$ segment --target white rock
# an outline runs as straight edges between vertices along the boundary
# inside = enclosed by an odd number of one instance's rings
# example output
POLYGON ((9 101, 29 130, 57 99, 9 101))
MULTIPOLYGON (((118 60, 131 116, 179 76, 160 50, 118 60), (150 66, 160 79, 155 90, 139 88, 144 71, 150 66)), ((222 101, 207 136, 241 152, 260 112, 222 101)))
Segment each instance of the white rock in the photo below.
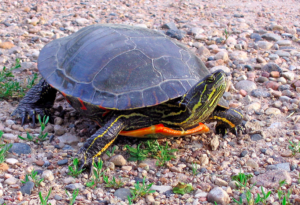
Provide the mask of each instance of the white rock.
POLYGON ((88 23, 89 21, 87 19, 83 18, 77 18, 75 21, 78 25, 82 26, 88 23))
POLYGON ((44 180, 53 181, 54 180, 54 176, 52 171, 50 170, 45 170, 42 175, 42 178, 46 179, 44 180))
POLYGON ((211 141, 210 145, 211 145, 212 150, 217 150, 218 146, 219 146, 219 142, 218 135, 215 135, 211 141))
POLYGON ((5 124, 9 126, 10 125, 11 125, 15 124, 13 120, 7 120, 6 119, 5 124))
POLYGON ((293 79, 294 81, 295 74, 292 72, 285 72, 281 74, 283 75, 282 76, 288 80, 292 81, 293 79))
POLYGON ((280 40, 276 42, 279 46, 289 46, 293 43, 289 40, 280 40))
POLYGON ((257 163, 252 159, 250 159, 246 161, 246 165, 255 169, 257 169, 259 167, 257 163))
POLYGON ((172 190, 172 186, 162 186, 152 185, 150 189, 151 190, 155 190, 161 193, 163 193, 167 191, 172 190))
POLYGON ((248 56, 247 58, 247 53, 243 51, 235 51, 233 52, 229 55, 230 59, 235 60, 247 60, 248 56))
POLYGON ((216 178, 214 182, 217 186, 228 186, 228 183, 222 179, 218 178, 216 178))
POLYGON ((281 111, 277 108, 268 108, 265 112, 266 115, 276 115, 281 114, 281 111))
POLYGON ((264 49, 265 50, 269 49, 274 45, 272 43, 265 41, 259 41, 258 40, 257 45, 260 49, 264 49))
POLYGON ((68 184, 75 183, 76 180, 72 177, 68 177, 64 179, 63 180, 64 184, 68 184))
POLYGON ((202 190, 198 189, 195 194, 195 198, 199 198, 202 197, 200 198, 207 197, 208 192, 207 194, 207 192, 203 192, 202 190))
POLYGON ((217 53, 214 57, 216 60, 221 59, 225 61, 225 62, 229 60, 229 59, 227 51, 221 51, 217 53))
POLYGON ((216 202, 218 204, 225 205, 229 204, 230 200, 229 196, 223 189, 219 187, 216 187, 210 191, 207 196, 207 201, 214 203, 216 202))
POLYGON ((60 141, 62 143, 67 144, 78 143, 80 140, 80 138, 75 135, 73 135, 69 133, 66 133, 61 136, 57 137, 60 141))
POLYGON ((18 181, 19 180, 14 177, 13 177, 6 179, 4 182, 5 184, 12 185, 17 183, 18 181))
POLYGON ((229 68, 225 66, 216 66, 210 69, 210 71, 211 73, 216 71, 217 70, 222 70, 226 73, 230 73, 230 68, 229 68))
POLYGON ((16 135, 9 133, 5 133, 4 135, 3 133, 3 138, 11 140, 15 140, 18 139, 17 135, 16 135))
POLYGON ((18 162, 18 160, 13 158, 8 158, 4 161, 7 163, 13 165, 18 162))

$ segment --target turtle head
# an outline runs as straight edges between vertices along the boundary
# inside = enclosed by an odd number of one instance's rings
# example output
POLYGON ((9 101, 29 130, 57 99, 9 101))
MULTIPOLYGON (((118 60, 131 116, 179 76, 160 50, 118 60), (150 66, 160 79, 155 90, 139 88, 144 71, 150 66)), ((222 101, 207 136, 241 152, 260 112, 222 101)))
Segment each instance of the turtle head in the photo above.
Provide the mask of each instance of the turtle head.
POLYGON ((190 89, 183 97, 182 101, 185 105, 189 111, 190 115, 186 121, 185 126, 197 124, 195 123, 204 122, 208 118, 217 106, 219 101, 223 95, 225 91, 226 87, 226 76, 225 72, 221 70, 218 70, 210 74, 205 77, 190 89))

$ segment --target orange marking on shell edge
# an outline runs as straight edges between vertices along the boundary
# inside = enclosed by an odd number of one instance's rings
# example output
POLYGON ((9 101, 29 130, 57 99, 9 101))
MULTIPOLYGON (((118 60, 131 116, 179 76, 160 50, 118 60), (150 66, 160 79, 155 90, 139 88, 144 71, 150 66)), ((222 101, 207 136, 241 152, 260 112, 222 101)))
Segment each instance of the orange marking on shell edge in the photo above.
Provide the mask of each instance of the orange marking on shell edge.
POLYGON ((81 109, 84 110, 88 110, 87 109, 85 106, 83 101, 79 98, 78 99, 81 104, 83 106, 79 108, 81 109))
POLYGON ((50 84, 49 83, 50 87, 54 88, 54 86, 50 84))
POLYGON ((67 99, 67 95, 63 92, 60 93, 65 97, 65 98, 69 104, 71 104, 68 98, 67 99))
POLYGON ((209 131, 209 128, 205 125, 202 123, 198 123, 200 124, 196 127, 188 130, 182 131, 176 130, 166 127, 162 124, 155 125, 148 127, 135 130, 127 131, 121 131, 120 134, 121 135, 132 137, 143 137, 146 135, 151 134, 155 134, 160 133, 166 136, 182 136, 192 134, 196 134, 205 133, 209 131))

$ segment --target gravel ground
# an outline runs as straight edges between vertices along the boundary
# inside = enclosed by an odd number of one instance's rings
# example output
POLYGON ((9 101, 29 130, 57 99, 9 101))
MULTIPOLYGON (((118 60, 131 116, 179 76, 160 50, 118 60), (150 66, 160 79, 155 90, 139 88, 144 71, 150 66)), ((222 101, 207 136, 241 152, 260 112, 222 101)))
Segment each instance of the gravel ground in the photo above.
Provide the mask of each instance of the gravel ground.
POLYGON ((290 196, 291 204, 300 204, 300 196, 299 174, 300 168, 300 153, 294 155, 288 148, 289 141, 298 144, 300 139, 299 109, 300 105, 300 51, 299 44, 300 22, 299 18, 300 2, 291 0, 281 1, 250 1, 246 0, 238 2, 230 0, 218 1, 188 1, 168 0, 161 2, 156 0, 150 1, 71 1, 20 1, 0 0, 0 67, 11 67, 17 58, 21 59, 21 67, 13 72, 20 82, 37 71, 37 58, 42 47, 52 40, 66 36, 88 25, 99 23, 112 23, 132 25, 161 30, 171 37, 176 38, 196 53, 211 70, 222 69, 228 73, 231 83, 224 95, 230 106, 241 109, 247 121, 247 134, 237 137, 229 133, 223 138, 210 133, 173 139, 159 140, 164 145, 166 140, 172 148, 177 148, 176 159, 162 167, 155 166, 155 160, 150 158, 140 163, 126 161, 128 155, 124 148, 126 144, 136 146, 140 140, 121 137, 113 144, 117 146, 113 159, 104 154, 105 167, 109 167, 109 176, 121 176, 124 183, 123 189, 105 188, 104 183, 93 189, 84 186, 89 179, 88 173, 82 173, 77 179, 67 175, 67 165, 86 139, 97 130, 96 125, 88 119, 81 118, 68 104, 62 96, 58 96, 52 111, 56 123, 47 125, 46 129, 54 138, 53 142, 45 141, 41 146, 18 139, 18 135, 25 137, 27 133, 38 134, 39 128, 34 128, 29 124, 22 127, 19 120, 13 119, 10 115, 18 103, 18 100, 0 101, 0 130, 4 131, 4 141, 13 143, 13 153, 9 153, 4 164, 0 165, 0 204, 41 204, 38 197, 39 190, 45 196, 51 186, 53 189, 48 201, 53 205, 69 204, 65 190, 80 189, 75 204, 128 204, 126 194, 135 182, 145 177, 149 183, 154 183, 153 188, 156 192, 138 200, 135 204, 184 204, 188 205, 211 204, 216 201, 220 204, 234 204, 232 198, 238 199, 241 194, 230 177, 240 172, 249 173, 254 176, 249 183, 256 184, 251 191, 253 195, 261 192, 260 185, 267 191, 273 191, 266 204, 280 204, 276 192, 280 180, 287 180, 282 190, 293 189, 290 196), (21 182, 32 169, 37 170, 45 178, 40 187, 34 187, 29 183, 25 186, 21 182), (174 194, 171 190, 178 182, 191 183, 195 190, 191 193, 182 195, 174 194), (198 174, 193 176, 191 167, 194 162, 198 167, 198 174))

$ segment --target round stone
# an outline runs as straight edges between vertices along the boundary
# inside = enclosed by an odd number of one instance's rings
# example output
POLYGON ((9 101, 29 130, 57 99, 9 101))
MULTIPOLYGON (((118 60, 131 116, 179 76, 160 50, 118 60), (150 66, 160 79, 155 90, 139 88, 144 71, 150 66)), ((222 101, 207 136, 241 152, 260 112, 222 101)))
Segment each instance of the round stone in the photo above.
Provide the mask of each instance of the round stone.
POLYGON ((31 153, 31 149, 29 145, 24 143, 13 143, 12 147, 9 150, 9 152, 19 154, 29 154, 31 153))
POLYGON ((278 90, 278 87, 281 85, 276 82, 272 81, 267 81, 265 84, 266 88, 270 88, 274 90, 278 90))
POLYGON ((64 165, 68 163, 68 159, 64 159, 59 161, 56 163, 60 166, 64 165))
POLYGON ((244 89, 242 90, 244 90, 248 93, 249 93, 253 90, 258 88, 257 87, 255 83, 255 82, 247 80, 242 80, 235 84, 235 88, 238 90, 244 89))
POLYGON ((264 138, 259 134, 254 134, 250 136, 250 137, 252 141, 258 141, 264 138))
POLYGON ((256 89, 251 91, 251 95, 255 97, 262 97, 267 98, 265 97, 270 97, 270 93, 267 91, 260 89, 256 89))
POLYGON ((126 188, 121 188, 117 190, 116 190, 114 194, 114 196, 115 196, 123 200, 124 201, 129 197, 127 196, 131 197, 132 195, 130 191, 130 189, 126 188))
POLYGON ((211 73, 216 71, 217 70, 222 70, 226 73, 230 73, 230 69, 228 67, 224 66, 216 66, 210 69, 210 71, 211 73))
POLYGON ((281 73, 282 71, 282 70, 277 64, 273 63, 269 63, 267 64, 262 67, 262 71, 267 71, 265 72, 271 73, 273 71, 277 71, 281 73))
POLYGON ((110 162, 112 162, 117 166, 123 166, 127 164, 127 162, 125 158, 121 155, 117 155, 113 156, 110 160, 110 162))
POLYGON ((248 154, 247 150, 245 150, 240 153, 240 157, 244 157, 248 154))
POLYGON ((53 181, 54 180, 54 176, 52 171, 50 170, 45 170, 44 172, 43 170, 42 178, 46 179, 44 180, 53 181))
POLYGON ((34 183, 31 181, 29 181, 25 183, 24 186, 23 185, 20 190, 24 196, 25 193, 26 194, 31 195, 31 191, 32 191, 34 187, 34 183))
POLYGON ((276 115, 281 114, 281 111, 277 108, 268 108, 265 112, 266 115, 276 115))
POLYGON ((262 83, 269 81, 268 80, 268 78, 266 77, 261 77, 263 76, 257 78, 257 82, 262 83))
POLYGON ((13 165, 17 163, 19 161, 16 159, 12 158, 8 158, 4 161, 8 164, 13 165))

